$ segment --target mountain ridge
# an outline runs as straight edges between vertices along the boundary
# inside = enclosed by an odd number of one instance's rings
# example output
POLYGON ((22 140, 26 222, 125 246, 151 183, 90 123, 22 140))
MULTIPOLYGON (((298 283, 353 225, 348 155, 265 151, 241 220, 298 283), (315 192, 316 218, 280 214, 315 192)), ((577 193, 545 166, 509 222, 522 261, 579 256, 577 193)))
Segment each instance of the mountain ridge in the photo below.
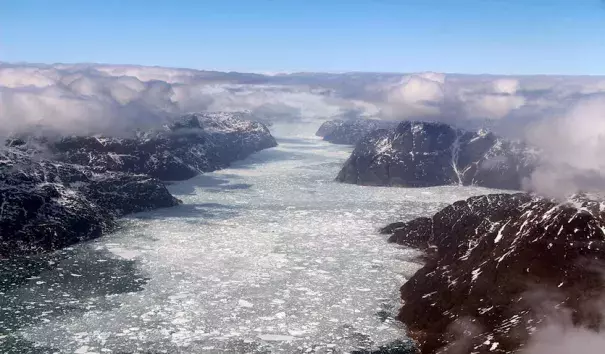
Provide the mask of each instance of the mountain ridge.
POLYGON ((226 167, 232 162, 246 157, 255 152, 275 146, 276 142, 264 124, 243 119, 241 114, 220 112, 189 114, 160 129, 141 133, 132 138, 117 138, 97 136, 74 136, 49 139, 42 137, 28 139, 24 137, 9 139, 5 147, 0 150, 0 257, 49 251, 101 236, 115 228, 117 218, 132 213, 179 205, 180 201, 171 195, 162 180, 184 180, 201 173, 226 167))
POLYGON ((523 180, 530 176, 537 162, 537 156, 532 148, 521 142, 507 140, 485 130, 480 130, 475 132, 458 129, 444 123, 417 121, 403 121, 394 128, 373 130, 361 139, 339 173, 336 179, 341 182, 365 185, 414 187, 424 187, 453 184, 482 186, 492 188, 516 190, 522 189, 523 180))

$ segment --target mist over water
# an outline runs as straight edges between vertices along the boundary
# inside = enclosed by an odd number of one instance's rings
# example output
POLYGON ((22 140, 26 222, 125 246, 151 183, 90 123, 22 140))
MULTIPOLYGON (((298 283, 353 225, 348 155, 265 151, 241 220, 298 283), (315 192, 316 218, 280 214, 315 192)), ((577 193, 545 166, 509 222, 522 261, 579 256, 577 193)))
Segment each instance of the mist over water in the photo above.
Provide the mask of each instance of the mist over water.
POLYGON ((275 126, 280 147, 263 151, 224 170, 170 185, 171 191, 185 202, 182 206, 136 215, 126 220, 122 230, 97 240, 68 249, 69 257, 56 253, 49 267, 47 258, 39 261, 44 271, 22 277, 0 293, 4 316, 18 318, 3 330, 0 347, 7 352, 20 342, 62 353, 138 352, 145 351, 173 353, 182 352, 328 352, 374 347, 403 338, 404 330, 393 318, 399 306, 399 287, 420 267, 414 260, 417 252, 389 244, 376 230, 387 223, 432 214, 446 204, 472 195, 487 193, 485 189, 453 186, 421 189, 367 187, 337 183, 333 180, 352 147, 331 145, 309 135, 314 128, 275 126))

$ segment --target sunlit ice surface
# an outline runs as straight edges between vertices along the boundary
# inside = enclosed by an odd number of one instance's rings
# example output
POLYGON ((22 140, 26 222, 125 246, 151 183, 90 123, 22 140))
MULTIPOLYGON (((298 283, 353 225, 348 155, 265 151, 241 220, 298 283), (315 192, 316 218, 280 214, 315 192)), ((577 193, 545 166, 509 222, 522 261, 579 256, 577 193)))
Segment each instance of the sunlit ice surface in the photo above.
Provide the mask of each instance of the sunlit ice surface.
POLYGON ((226 169, 170 185, 171 191, 184 202, 183 206, 135 215, 125 220, 119 232, 59 252, 26 260, 4 261, 0 283, 0 353, 274 353, 340 353, 373 348, 406 338, 404 326, 394 319, 399 305, 399 288, 419 267, 416 251, 389 244, 377 230, 388 223, 430 215, 450 202, 491 191, 481 188, 453 186, 417 189, 370 187, 336 183, 334 178, 353 148, 325 143, 301 127, 291 129, 276 127, 279 146, 256 154, 226 169))

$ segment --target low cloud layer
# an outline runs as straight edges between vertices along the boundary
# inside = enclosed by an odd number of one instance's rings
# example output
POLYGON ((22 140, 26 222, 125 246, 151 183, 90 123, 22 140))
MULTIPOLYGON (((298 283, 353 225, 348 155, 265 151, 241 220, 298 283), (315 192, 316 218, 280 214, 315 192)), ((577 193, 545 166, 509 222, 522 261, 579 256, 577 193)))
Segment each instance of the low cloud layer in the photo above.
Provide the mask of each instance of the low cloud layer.
POLYGON ((271 77, 253 74, 208 72, 182 69, 170 69, 150 67, 86 65, 20 66, 0 64, 0 134, 4 136, 37 129, 67 134, 79 134, 105 132, 116 133, 132 127, 156 125, 173 116, 195 111, 237 111, 248 110, 261 119, 272 121, 311 121, 345 114, 349 112, 360 112, 374 115, 378 113, 376 105, 358 100, 342 98, 332 90, 301 84, 271 83, 271 77))
POLYGON ((605 191, 605 94, 600 94, 581 99, 571 105, 567 110, 542 119, 529 126, 526 132, 528 142, 540 150, 540 165, 527 183, 528 188, 542 194, 559 197, 582 191, 586 192, 605 191))
POLYGON ((336 118, 349 119, 368 117, 396 120, 413 119, 440 121, 469 129, 487 127, 502 135, 526 140, 541 152, 541 165, 526 184, 527 188, 546 195, 560 197, 577 191, 605 189, 605 159, 601 157, 605 147, 602 137, 605 131, 605 77, 585 77, 527 76, 517 77, 428 73, 398 74, 345 73, 341 74, 303 73, 268 75, 244 73, 232 73, 151 67, 80 64, 72 65, 16 65, 0 63, 0 136, 33 131, 79 134, 101 133, 122 134, 132 129, 157 125, 174 116, 193 111, 249 111, 257 118, 266 122, 320 125, 324 120, 336 118))
MULTIPOLYGON (((533 304, 534 310, 540 319, 526 344, 519 354, 571 354, 575 353, 590 354, 601 354, 605 345, 605 327, 602 321, 605 317, 605 304, 603 294, 591 293, 586 295, 578 311, 563 305, 566 296, 551 289, 547 291, 529 292, 525 295, 525 300, 533 304)), ((603 264, 591 264, 588 259, 587 262, 593 270, 603 274, 603 264)))
POLYGON ((342 74, 300 73, 269 76, 260 74, 232 73, 151 67, 77 64, 37 65, 22 65, 0 64, 0 122, 4 133, 23 130, 35 125, 63 131, 86 132, 147 123, 152 124, 171 116, 193 111, 218 110, 249 110, 268 120, 317 122, 339 116, 346 118, 373 117, 388 119, 421 119, 442 121, 466 128, 488 125, 497 130, 519 136, 526 125, 542 118, 565 111, 573 103, 605 92, 605 78, 567 77, 517 77, 477 76, 433 73, 397 74, 346 73, 342 74))
POLYGON ((597 332, 584 327, 577 327, 570 323, 551 323, 534 334, 531 341, 521 354, 571 354, 575 353, 588 354, 602 354, 605 347, 605 335, 601 332, 597 332))
POLYGON ((385 99, 383 111, 388 113, 393 119, 432 119, 464 127, 482 125, 487 125, 506 134, 523 137, 522 131, 528 124, 566 111, 570 106, 594 95, 605 93, 605 77, 584 77, 528 76, 512 77, 479 75, 475 76, 451 74, 419 73, 405 76, 401 79, 383 85, 385 99))

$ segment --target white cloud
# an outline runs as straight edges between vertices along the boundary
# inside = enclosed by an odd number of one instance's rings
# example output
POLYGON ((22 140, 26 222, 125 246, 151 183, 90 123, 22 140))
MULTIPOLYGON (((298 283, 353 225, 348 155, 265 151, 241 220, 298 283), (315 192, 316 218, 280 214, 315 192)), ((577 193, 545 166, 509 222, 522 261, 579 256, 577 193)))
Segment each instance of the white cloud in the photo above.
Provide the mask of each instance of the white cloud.
POLYGON ((57 80, 56 72, 52 70, 43 70, 35 68, 5 68, 0 70, 0 85, 11 88, 28 87, 47 87, 55 84, 57 80))
POLYGON ((571 324, 566 327, 554 324, 543 328, 535 334, 527 347, 520 354, 572 354, 576 353, 589 354, 602 354, 605 347, 605 334, 580 327, 576 327, 571 324))
POLYGON ((80 133, 113 130, 143 123, 153 123, 172 116, 193 111, 217 110, 230 111, 249 110, 269 120, 298 120, 307 121, 324 120, 348 111, 376 114, 378 110, 373 103, 341 99, 333 90, 301 84, 241 84, 252 79, 258 79, 258 75, 209 72, 184 69, 172 69, 153 67, 95 65, 88 64, 35 65, 20 66, 0 63, 0 134, 5 135, 30 129, 34 126, 55 130, 64 133, 80 133))
POLYGON ((553 117, 542 120, 530 126, 527 132, 527 140, 541 150, 541 164, 528 182, 528 188, 544 194, 562 197, 580 191, 605 190, 605 124, 605 94, 600 96, 582 99, 574 104, 565 112, 553 117))
POLYGON ((402 78, 401 82, 394 86, 388 93, 388 102, 396 104, 402 103, 407 104, 424 104, 428 102, 438 102, 443 100, 444 96, 443 87, 445 76, 441 74, 431 73, 423 73, 425 74, 409 75, 402 78))
POLYGON ((514 79, 506 78, 508 79, 498 79, 493 82, 493 90, 495 93, 512 95, 516 94, 520 87, 520 84, 518 80, 514 79))
POLYGON ((469 118, 492 119, 500 119, 505 117, 513 111, 522 107, 526 102, 525 98, 521 96, 511 95, 484 93, 486 94, 475 94, 461 97, 462 102, 461 104, 466 108, 465 112, 469 118))
POLYGON ((197 75, 202 75, 202 72, 194 70, 165 68, 159 67, 124 66, 99 65, 101 66, 94 66, 94 69, 109 76, 116 77, 123 76, 132 77, 144 82, 155 80, 162 81, 172 84, 177 83, 186 83, 188 82, 197 75))
POLYGON ((186 112, 210 110, 250 110, 269 120, 315 122, 341 115, 352 116, 380 116, 390 119, 421 119, 445 121, 463 127, 481 124, 487 119, 498 123, 501 128, 519 127, 561 113, 574 103, 605 91, 605 79, 585 77, 510 77, 457 75, 429 72, 404 75, 386 74, 297 74, 290 76, 261 76, 257 74, 227 73, 154 67, 101 65, 90 64, 16 65, 0 63, 0 129, 5 133, 24 129, 34 124, 51 127, 62 132, 79 132, 115 126, 122 127, 147 121, 151 123, 186 112))
POLYGON ((386 103, 383 107, 383 111, 390 119, 404 119, 422 117, 433 117, 440 114, 439 106, 443 103, 445 96, 444 87, 445 79, 445 75, 436 73, 421 73, 403 76, 399 82, 392 84, 387 84, 386 89, 386 103))

